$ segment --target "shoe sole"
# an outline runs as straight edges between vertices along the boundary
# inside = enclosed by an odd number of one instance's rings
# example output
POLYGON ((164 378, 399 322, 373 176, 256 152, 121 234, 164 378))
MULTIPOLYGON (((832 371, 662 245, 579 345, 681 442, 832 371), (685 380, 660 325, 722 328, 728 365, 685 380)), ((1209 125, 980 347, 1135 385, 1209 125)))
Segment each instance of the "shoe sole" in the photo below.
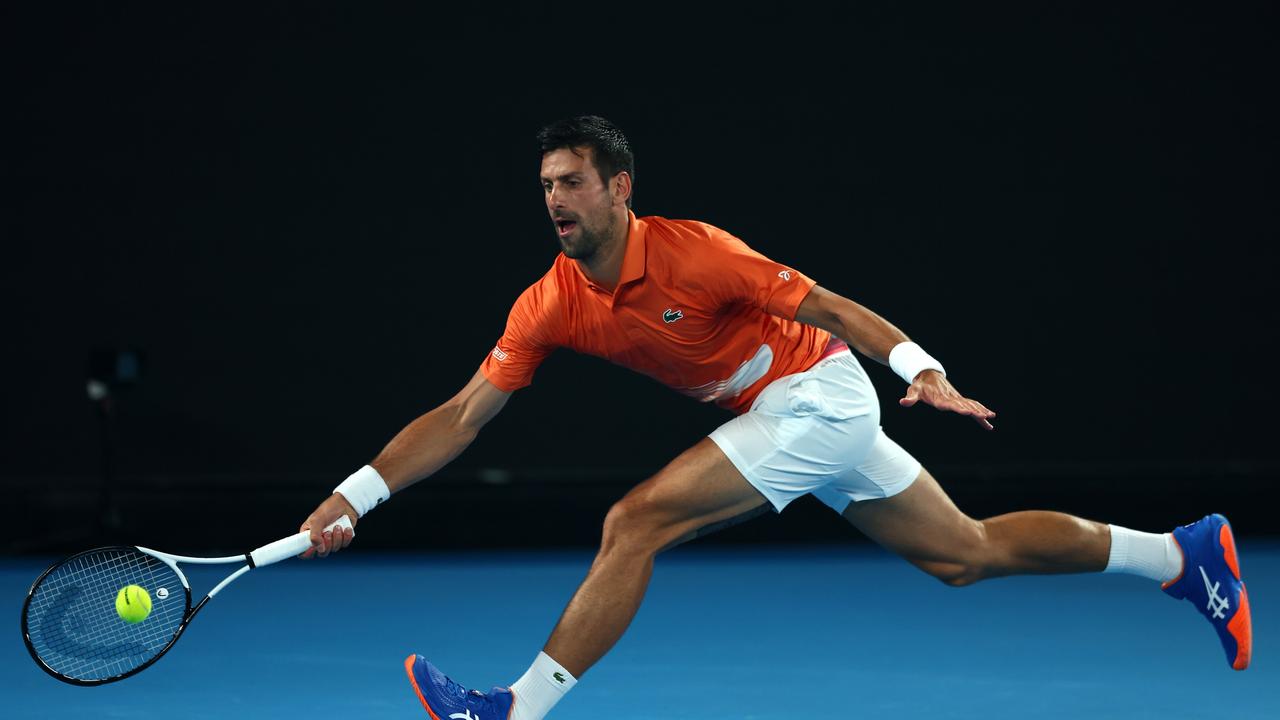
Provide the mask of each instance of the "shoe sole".
POLYGON ((1227 630, 1237 642, 1237 653, 1231 667, 1238 671, 1246 669, 1250 665, 1252 646, 1252 632, 1251 615, 1246 588, 1241 577, 1234 537, 1229 524, 1224 523, 1220 529, 1218 541, 1223 550, 1223 559, 1241 586, 1239 606, 1234 616, 1227 624, 1227 630))

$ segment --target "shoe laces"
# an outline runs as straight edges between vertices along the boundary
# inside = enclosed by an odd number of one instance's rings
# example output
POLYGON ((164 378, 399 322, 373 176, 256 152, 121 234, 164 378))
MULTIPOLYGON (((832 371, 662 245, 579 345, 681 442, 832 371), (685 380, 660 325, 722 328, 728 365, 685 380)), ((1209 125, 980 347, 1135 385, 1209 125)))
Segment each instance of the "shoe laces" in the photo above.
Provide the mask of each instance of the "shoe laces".
POLYGON ((488 714, 488 711, 494 710, 494 700, 491 696, 474 689, 467 692, 467 707, 471 709, 484 711, 488 714))
MULTIPOLYGON (((494 698, 478 690, 469 690, 465 687, 448 676, 442 674, 445 680, 445 692, 450 697, 457 698, 466 710, 485 711, 487 716, 488 712, 494 710, 494 698)), ((477 720, 482 716, 477 716, 477 720)))
POLYGON ((465 687, 454 681, 449 676, 441 674, 445 681, 445 689, 447 697, 452 697, 460 699, 464 699, 468 695, 468 691, 465 687))

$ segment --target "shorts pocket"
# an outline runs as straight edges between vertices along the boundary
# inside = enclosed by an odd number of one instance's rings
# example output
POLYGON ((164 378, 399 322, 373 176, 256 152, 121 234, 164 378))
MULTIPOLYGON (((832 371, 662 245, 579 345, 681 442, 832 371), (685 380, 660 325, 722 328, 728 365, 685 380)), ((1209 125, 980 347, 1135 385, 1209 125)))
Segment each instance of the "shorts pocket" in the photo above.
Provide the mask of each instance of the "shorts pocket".
POLYGON ((792 379, 787 388, 786 399, 789 410, 795 416, 801 416, 816 415, 822 417, 830 417, 832 413, 831 406, 823 392, 822 386, 818 378, 811 376, 800 376, 792 379))
POLYGON ((787 388, 786 399, 788 408, 794 416, 815 416, 834 421, 842 421, 874 414, 878 415, 878 408, 874 396, 869 398, 830 378, 825 378, 817 374, 807 374, 792 378, 787 388))
POLYGON ((815 417, 833 421, 842 421, 860 417, 873 416, 878 425, 879 409, 873 388, 866 381, 860 382, 856 372, 851 378, 848 368, 832 365, 779 378, 766 386, 753 404, 751 412, 771 417, 815 417))

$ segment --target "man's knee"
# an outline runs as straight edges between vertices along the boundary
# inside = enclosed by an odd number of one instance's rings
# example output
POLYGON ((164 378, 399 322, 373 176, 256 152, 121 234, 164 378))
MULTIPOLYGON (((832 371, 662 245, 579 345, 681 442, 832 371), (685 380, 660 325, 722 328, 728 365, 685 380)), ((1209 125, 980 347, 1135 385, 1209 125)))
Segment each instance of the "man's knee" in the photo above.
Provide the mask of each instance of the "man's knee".
POLYGON ((601 552, 621 550, 656 554, 667 542, 658 508, 641 494, 632 493, 627 495, 612 506, 605 517, 602 536, 601 552))
POLYGON ((923 570, 945 584, 952 587, 962 587, 970 585, 986 577, 979 567, 973 564, 951 562, 921 561, 914 563, 923 570))
POLYGON ((992 569, 996 564, 994 560, 994 550, 982 521, 973 520, 970 532, 965 533, 964 537, 941 553, 925 558, 911 558, 912 563, 945 584, 954 587, 965 587, 992 576, 992 569))

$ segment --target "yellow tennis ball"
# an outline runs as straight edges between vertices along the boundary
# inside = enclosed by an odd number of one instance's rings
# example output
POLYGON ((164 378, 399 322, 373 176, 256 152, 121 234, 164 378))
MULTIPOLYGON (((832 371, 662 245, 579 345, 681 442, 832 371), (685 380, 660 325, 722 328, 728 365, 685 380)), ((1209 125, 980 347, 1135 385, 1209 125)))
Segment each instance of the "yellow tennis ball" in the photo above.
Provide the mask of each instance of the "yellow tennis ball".
POLYGON ((122 588, 118 593, 115 604, 118 615, 127 623, 136 624, 146 619, 151 611, 151 599, 149 593, 143 588, 137 585, 129 585, 122 588))

